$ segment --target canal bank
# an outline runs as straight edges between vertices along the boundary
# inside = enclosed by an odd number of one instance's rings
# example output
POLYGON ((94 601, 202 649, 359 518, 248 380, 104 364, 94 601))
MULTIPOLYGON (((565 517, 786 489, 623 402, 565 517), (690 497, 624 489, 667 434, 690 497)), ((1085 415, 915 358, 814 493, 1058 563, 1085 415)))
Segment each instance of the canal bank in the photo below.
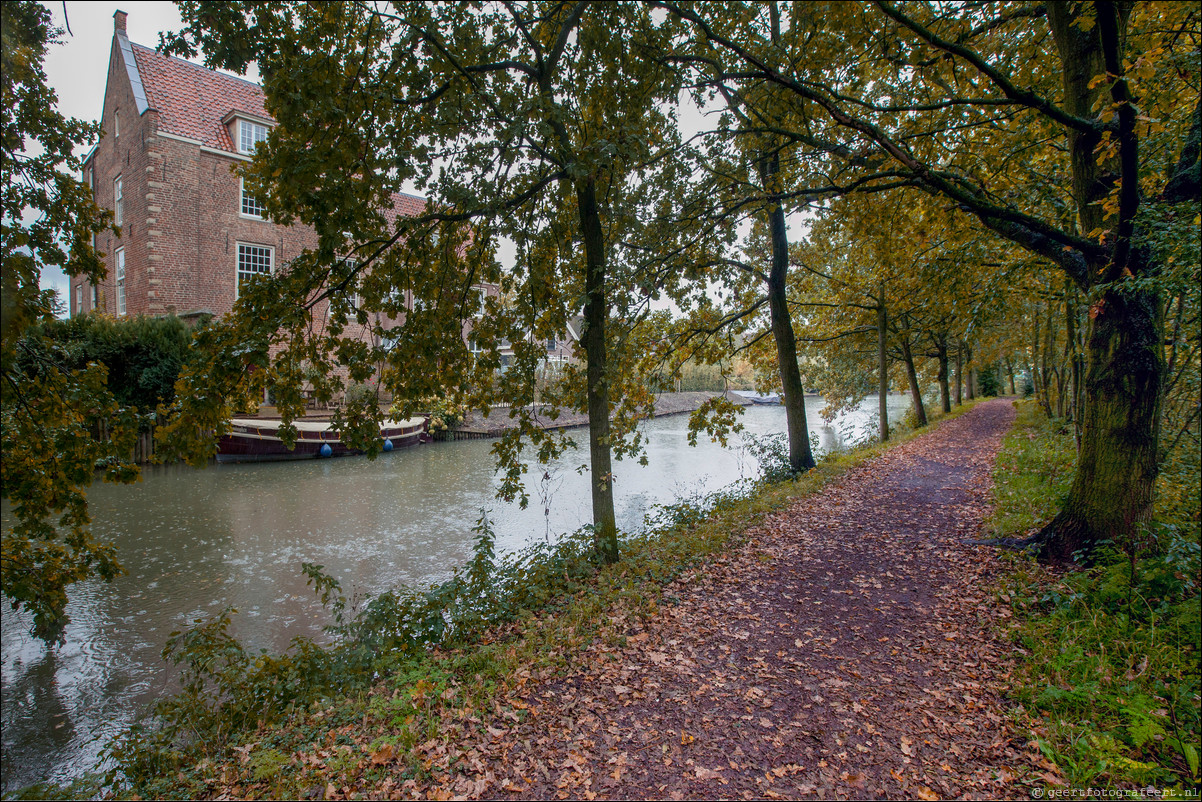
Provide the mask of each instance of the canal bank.
MULTIPOLYGON (((687 695, 660 700, 629 667, 631 656, 682 680, 694 675, 695 663, 647 640, 646 631, 658 621, 675 620, 693 580, 678 581, 685 570, 722 574, 735 558, 763 573, 775 557, 754 544, 769 514, 819 493, 827 484, 913 437, 904 435, 885 447, 875 446, 825 460, 801 479, 729 498, 713 507, 681 506, 652 531, 625 540, 620 564, 581 573, 570 549, 552 554, 550 573, 528 573, 517 594, 535 602, 526 612, 507 619, 503 609, 515 599, 507 572, 483 578, 482 586, 498 589, 476 610, 502 613, 502 625, 468 631, 435 650, 398 651, 373 663, 371 687, 340 685, 337 693, 288 716, 287 722, 270 721, 220 742, 205 742, 203 761, 194 750, 173 755, 179 772, 140 775, 127 793, 188 798, 439 798, 506 795, 526 791, 536 799, 555 795, 536 791, 542 784, 584 780, 577 769, 597 759, 609 761, 591 786, 562 785, 572 796, 604 795, 628 770, 618 751, 607 750, 612 738, 599 731, 587 745, 575 741, 596 720, 589 715, 602 696, 626 707, 650 700, 662 712, 687 703, 687 695), (571 753, 564 762, 513 765, 512 787, 475 773, 495 756, 495 747, 540 719, 532 714, 530 690, 572 694, 562 681, 581 670, 606 675, 573 703, 572 719, 550 736, 540 735, 524 746, 571 753), (459 785, 466 775, 474 785, 459 785)), ((657 748, 653 758, 668 754, 657 740, 672 749, 670 765, 692 772, 679 747, 717 745, 719 740, 744 734, 738 720, 706 726, 698 719, 672 731, 650 721, 626 729, 657 748)), ((714 642, 734 646, 759 617, 744 613, 721 622, 732 634, 714 642)), ((739 705, 757 705, 765 688, 757 688, 739 705)), ((722 697, 724 686, 707 686, 699 695, 722 697)), ((720 590, 741 604, 740 587, 720 590)), ((821 516, 824 505, 806 501, 803 506, 821 516)), ((794 612, 808 617, 814 609, 806 605, 794 612)), ((254 684, 270 684, 268 677, 256 676, 254 684)))
MULTIPOLYGON (((108 739, 126 727, 145 706, 175 688, 174 673, 159 657, 169 633, 235 607, 231 634, 253 651, 282 652, 296 635, 320 637, 329 619, 300 572, 302 562, 321 564, 352 596, 367 597, 399 586, 422 587, 444 580, 472 556, 476 523, 486 509, 500 555, 577 530, 590 516, 586 453, 570 453, 548 466, 529 463, 527 508, 497 502, 490 440, 419 446, 379 456, 192 469, 182 465, 152 466, 135 486, 94 485, 88 493, 96 538, 113 542, 128 573, 111 583, 85 582, 72 588, 66 646, 50 650, 27 634, 28 620, 8 610, 3 617, 3 777, 5 792, 45 779, 66 781, 91 767, 108 739)), ((687 444, 687 418, 669 415, 642 423, 649 466, 628 460, 615 463, 619 526, 628 533, 640 532, 645 514, 656 506, 715 491, 757 473, 759 465, 736 437, 727 449, 703 437, 695 448, 687 444)), ((868 426, 876 399, 869 399, 863 415, 834 426, 822 425, 815 404, 811 428, 824 450, 840 449, 851 434, 868 426)), ((784 432, 784 409, 778 406, 747 407, 743 422, 750 435, 784 432)), ((900 417, 905 400, 889 397, 898 407, 890 416, 900 417)))
MULTIPOLYGON (((496 407, 486 416, 477 410, 468 411, 462 422, 442 432, 435 433, 435 439, 450 440, 496 438, 516 426, 515 412, 507 407, 496 407)), ((698 409, 706 402, 716 397, 722 397, 738 406, 750 406, 753 401, 732 392, 695 391, 685 392, 662 393, 657 395, 654 410, 651 416, 655 418, 692 412, 698 409)), ((553 417, 540 407, 533 410, 533 421, 543 429, 561 429, 585 426, 589 423, 587 414, 573 411, 561 411, 553 417)))

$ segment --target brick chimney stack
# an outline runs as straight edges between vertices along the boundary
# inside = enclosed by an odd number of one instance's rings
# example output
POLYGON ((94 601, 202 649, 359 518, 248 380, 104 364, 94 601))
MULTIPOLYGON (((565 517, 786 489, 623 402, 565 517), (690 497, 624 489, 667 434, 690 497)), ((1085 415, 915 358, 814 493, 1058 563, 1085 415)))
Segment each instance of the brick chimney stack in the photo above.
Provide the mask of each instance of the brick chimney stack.
POLYGON ((114 27, 115 33, 125 34, 127 31, 127 13, 118 9, 114 14, 114 27))

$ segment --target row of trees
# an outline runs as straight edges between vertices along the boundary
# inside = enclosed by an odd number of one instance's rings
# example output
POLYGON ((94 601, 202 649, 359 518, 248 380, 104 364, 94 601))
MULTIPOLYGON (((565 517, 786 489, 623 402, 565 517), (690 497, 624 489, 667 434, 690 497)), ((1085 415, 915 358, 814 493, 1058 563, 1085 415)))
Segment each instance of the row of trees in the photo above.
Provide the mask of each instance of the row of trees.
MULTIPOLYGON (((984 364, 1000 363, 1031 376, 1048 408, 1071 414, 1080 426, 1081 463, 1062 512, 1040 536, 1043 553, 1057 558, 1131 533, 1151 517, 1164 392, 1174 371, 1197 374, 1197 215, 1199 192, 1199 13, 1179 3, 723 3, 581 1, 484 4, 180 3, 186 29, 164 39, 166 49, 240 72, 257 62, 275 127, 245 173, 273 219, 313 226, 320 246, 246 292, 235 315, 198 335, 196 365, 186 370, 160 451, 203 461, 234 404, 270 386, 285 417, 301 412, 300 376, 315 377, 319 396, 375 376, 409 413, 433 396, 449 395, 482 409, 501 398, 512 403, 520 424, 496 445, 507 495, 522 498, 520 444, 529 440, 544 459, 563 450, 567 437, 542 430, 523 405, 533 400, 541 343, 583 313, 582 362, 539 401, 588 412, 595 542, 603 560, 618 559, 610 459, 638 453, 637 419, 655 403, 650 390, 690 361, 722 365, 743 352, 783 392, 793 470, 812 467, 801 365, 809 353, 810 380, 844 405, 892 379, 909 385, 922 421, 920 370, 931 359, 945 410, 984 364), (401 333, 378 347, 337 338, 345 321, 378 319, 375 312, 406 316, 401 333), (424 216, 394 220, 385 214, 391 193, 414 185, 432 199, 424 216), (484 280, 501 284, 502 296, 479 309, 471 285, 484 280), (514 342, 515 366, 496 379, 495 345, 514 342), (1167 364, 1164 315, 1169 298, 1180 319, 1167 364), (789 242, 789 220, 806 211, 812 221, 805 241, 789 242), (501 239, 515 244, 516 263, 503 269, 492 256, 501 239), (459 321, 482 312, 470 336, 482 355, 471 359, 459 321), (701 109, 705 123, 685 136, 678 118, 701 109), (402 310, 399 289, 422 299, 419 309, 402 310), (328 301, 332 326, 311 325, 328 301)), ((371 448, 379 409, 365 400, 341 413, 350 437, 371 448)), ((699 412, 694 427, 719 433, 734 417, 718 400, 699 412)))

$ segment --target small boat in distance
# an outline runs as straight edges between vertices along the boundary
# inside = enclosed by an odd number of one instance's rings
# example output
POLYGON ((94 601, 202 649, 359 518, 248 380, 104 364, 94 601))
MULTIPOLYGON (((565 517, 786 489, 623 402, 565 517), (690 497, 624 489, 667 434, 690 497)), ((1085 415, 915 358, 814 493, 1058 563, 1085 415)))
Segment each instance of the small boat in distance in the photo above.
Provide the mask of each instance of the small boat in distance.
POLYGON ((730 392, 754 404, 761 405, 778 405, 782 404, 780 395, 774 392, 764 394, 753 391, 742 391, 736 390, 730 392))
MULTIPOLYGON (((342 456, 361 452, 347 447, 342 441, 340 433, 332 428, 329 421, 294 421, 297 437, 294 448, 288 449, 279 436, 280 420, 231 418, 231 431, 221 438, 218 445, 217 462, 224 463, 292 460, 342 456)), ((387 451, 429 441, 426 418, 419 417, 401 421, 385 420, 380 433, 383 443, 382 450, 387 451)))

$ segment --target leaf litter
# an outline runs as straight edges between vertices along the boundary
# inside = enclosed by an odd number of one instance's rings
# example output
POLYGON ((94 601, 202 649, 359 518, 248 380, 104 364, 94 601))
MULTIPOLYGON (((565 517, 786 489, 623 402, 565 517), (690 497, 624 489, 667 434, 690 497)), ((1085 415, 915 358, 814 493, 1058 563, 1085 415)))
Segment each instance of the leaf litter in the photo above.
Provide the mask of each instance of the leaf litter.
POLYGON ((1007 716, 1006 681, 1014 660, 1007 636, 1011 613, 990 588, 1004 567, 993 549, 973 544, 987 515, 993 461, 1015 414, 1010 403, 996 399, 850 470, 823 490, 763 519, 737 546, 664 586, 655 615, 628 617, 616 608, 608 625, 623 637, 595 639, 582 647, 567 675, 526 671, 491 712, 443 716, 438 734, 414 747, 427 771, 421 779, 406 774, 389 747, 369 754, 374 767, 395 771, 370 787, 326 787, 325 798, 678 799, 692 798, 997 799, 1029 797, 1023 778, 1038 778, 1042 760, 1007 716))

